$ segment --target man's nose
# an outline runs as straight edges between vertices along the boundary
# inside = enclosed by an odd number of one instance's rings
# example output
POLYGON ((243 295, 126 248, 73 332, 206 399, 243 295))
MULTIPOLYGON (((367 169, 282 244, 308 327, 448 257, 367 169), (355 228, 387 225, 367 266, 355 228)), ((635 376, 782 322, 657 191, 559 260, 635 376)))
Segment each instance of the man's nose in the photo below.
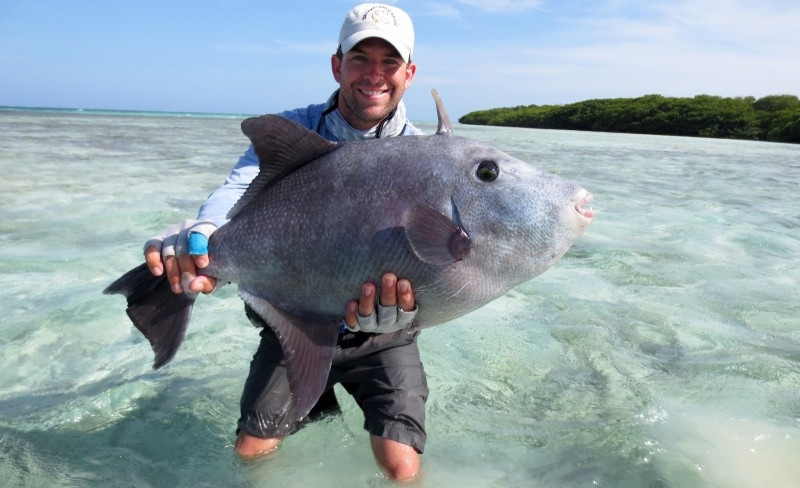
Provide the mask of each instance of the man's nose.
POLYGON ((378 78, 383 77, 384 73, 384 67, 380 61, 374 61, 369 63, 367 70, 367 76, 373 78, 378 78))

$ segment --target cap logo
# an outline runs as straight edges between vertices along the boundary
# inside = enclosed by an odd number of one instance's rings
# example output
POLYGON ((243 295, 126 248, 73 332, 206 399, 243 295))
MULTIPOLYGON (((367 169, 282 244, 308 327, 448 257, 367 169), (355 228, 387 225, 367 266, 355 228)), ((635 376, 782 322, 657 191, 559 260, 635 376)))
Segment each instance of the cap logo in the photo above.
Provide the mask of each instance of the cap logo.
POLYGON ((369 21, 376 24, 392 24, 397 27, 397 22, 393 13, 387 8, 383 6, 377 6, 368 10, 362 17, 362 21, 369 21))

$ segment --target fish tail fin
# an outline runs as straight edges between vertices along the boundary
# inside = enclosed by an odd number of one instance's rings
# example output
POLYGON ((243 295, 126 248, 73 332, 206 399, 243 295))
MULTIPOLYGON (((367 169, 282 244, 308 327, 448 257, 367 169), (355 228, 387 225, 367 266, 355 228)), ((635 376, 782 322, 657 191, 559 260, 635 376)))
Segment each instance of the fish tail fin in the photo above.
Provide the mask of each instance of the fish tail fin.
POLYGON ((126 273, 106 288, 103 294, 123 294, 127 299, 127 314, 133 323, 149 341, 155 354, 153 369, 158 369, 172 360, 184 338, 196 295, 178 294, 173 293, 165 276, 154 277, 145 263, 126 273))

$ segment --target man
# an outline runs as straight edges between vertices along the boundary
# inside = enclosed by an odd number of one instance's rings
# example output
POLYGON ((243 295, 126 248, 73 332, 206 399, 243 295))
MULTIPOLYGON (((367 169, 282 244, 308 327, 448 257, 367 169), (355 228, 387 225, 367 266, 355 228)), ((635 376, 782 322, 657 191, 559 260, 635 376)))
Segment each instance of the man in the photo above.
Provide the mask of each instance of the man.
MULTIPOLYGON (((382 278, 380 289, 373 283, 364 283, 358 299, 343 305, 344 326, 340 334, 326 392, 311 414, 337 406, 332 388, 334 383, 341 383, 363 410, 373 452, 380 465, 392 479, 410 479, 418 473, 425 440, 424 407, 428 391, 414 333, 410 334, 395 324, 385 327, 376 313, 376 296, 380 311, 397 309, 398 321, 411 322, 416 308, 410 282, 387 272, 382 278)), ((412 61, 414 34, 410 17, 399 8, 378 4, 362 4, 349 11, 340 30, 338 51, 331 58, 332 75, 340 87, 325 103, 285 112, 280 114, 333 141, 353 140, 421 134, 406 118, 402 96, 413 80, 417 67, 412 61)), ((151 272, 156 275, 166 273, 174 293, 213 291, 215 279, 196 275, 197 269, 208 265, 207 237, 226 221, 225 216, 258 173, 258 160, 251 145, 223 185, 212 193, 200 209, 198 220, 178 226, 146 243, 145 257, 151 272)), ((254 356, 241 400, 241 416, 238 422, 236 450, 244 458, 254 458, 275 450, 283 438, 303 426, 285 414, 291 398, 281 348, 273 332, 253 311, 246 307, 246 314, 254 324, 262 328, 260 345, 254 356)))

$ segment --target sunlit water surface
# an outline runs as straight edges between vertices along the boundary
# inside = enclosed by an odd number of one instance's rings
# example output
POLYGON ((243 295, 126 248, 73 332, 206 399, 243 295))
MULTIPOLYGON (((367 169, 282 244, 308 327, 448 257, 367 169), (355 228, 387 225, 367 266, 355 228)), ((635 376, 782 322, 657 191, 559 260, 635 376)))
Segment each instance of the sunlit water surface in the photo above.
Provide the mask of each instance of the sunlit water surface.
MULTIPOLYGON (((429 380, 428 440, 419 487, 688 487, 789 487, 800 481, 800 242, 800 146, 737 141, 458 126, 456 134, 483 140, 541 168, 579 183, 595 194, 596 221, 554 268, 473 314, 421 334, 420 345, 429 380)), ((153 372, 151 348, 125 317, 123 298, 100 294, 107 284, 140 261, 143 240, 195 212, 207 193, 222 181, 248 142, 239 131, 239 118, 160 117, 0 111, 0 162, 4 187, 0 213, 0 485, 28 487, 389 486, 373 461, 359 408, 343 393, 343 414, 312 425, 288 439, 272 459, 245 464, 234 455, 232 445, 240 392, 257 339, 232 286, 198 301, 186 341, 173 364, 153 372)))

